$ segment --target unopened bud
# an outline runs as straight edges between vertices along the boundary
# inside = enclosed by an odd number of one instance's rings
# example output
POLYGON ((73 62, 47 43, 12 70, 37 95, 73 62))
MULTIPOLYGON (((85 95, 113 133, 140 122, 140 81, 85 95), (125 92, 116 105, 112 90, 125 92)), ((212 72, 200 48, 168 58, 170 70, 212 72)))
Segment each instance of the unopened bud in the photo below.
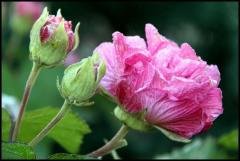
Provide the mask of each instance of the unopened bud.
POLYGON ((89 99, 94 95, 98 87, 99 83, 101 79, 104 75, 106 70, 104 62, 100 58, 98 54, 93 54, 93 56, 83 59, 79 62, 71 65, 64 71, 64 75, 61 83, 61 85, 57 79, 57 85, 61 95, 65 99, 71 104, 79 105, 85 105, 87 104, 89 99))
POLYGON ((72 25, 71 21, 66 21, 62 16, 59 9, 56 16, 52 15, 49 15, 47 8, 45 7, 42 14, 38 20, 35 23, 32 28, 30 36, 30 58, 37 63, 48 67, 56 66, 57 64, 62 63, 69 52, 72 51, 77 48, 77 47, 79 43, 78 30, 80 24, 79 22, 76 26, 74 34, 72 30, 72 25))

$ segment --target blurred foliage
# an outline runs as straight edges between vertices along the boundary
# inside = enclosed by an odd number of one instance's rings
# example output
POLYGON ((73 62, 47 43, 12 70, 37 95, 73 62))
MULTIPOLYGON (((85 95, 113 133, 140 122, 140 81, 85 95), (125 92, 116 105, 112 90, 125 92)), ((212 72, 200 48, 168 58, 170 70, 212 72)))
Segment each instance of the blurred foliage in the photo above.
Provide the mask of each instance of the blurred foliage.
POLYGON ((226 154, 218 149, 217 148, 215 139, 209 137, 205 139, 197 139, 195 140, 191 143, 186 145, 182 148, 174 150, 171 153, 167 154, 163 154, 155 157, 155 159, 192 159, 190 158, 199 159, 222 159, 226 158, 226 154))
POLYGON ((222 136, 218 141, 219 144, 230 150, 234 150, 237 151, 239 146, 237 145, 239 145, 238 142, 238 138, 239 134, 237 129, 234 130, 227 134, 222 136))
MULTIPOLYGON (((115 1, 107 2, 99 2, 46 2, 51 14, 55 14, 60 7, 62 11, 62 14, 66 20, 72 20, 74 28, 78 21, 81 21, 80 30, 80 44, 76 52, 82 58, 92 54, 92 52, 96 46, 105 41, 112 41, 111 34, 115 31, 119 31, 127 35, 138 35, 144 38, 144 24, 151 23, 156 26, 161 34, 175 41, 179 44, 187 42, 193 47, 199 56, 210 64, 216 64, 220 70, 221 76, 220 88, 222 88, 224 113, 215 121, 213 126, 206 133, 197 135, 197 142, 193 137, 193 149, 196 156, 188 155, 193 158, 201 155, 201 150, 214 149, 216 146, 210 142, 216 142, 216 139, 232 130, 237 128, 238 124, 238 58, 238 2, 156 2, 152 1, 128 2, 115 1), (205 148, 196 148, 199 144, 205 148), (209 134, 213 138, 207 139, 209 134)), ((27 34, 20 37, 14 33, 9 24, 12 13, 12 2, 4 2, 2 18, 2 92, 16 97, 21 100, 26 80, 32 66, 32 62, 28 59, 29 55, 29 35, 27 34)), ((89 125, 92 130, 91 134, 85 136, 83 143, 78 151, 79 154, 85 154, 99 147, 104 144, 103 138, 111 139, 120 126, 119 121, 113 116, 113 110, 116 105, 109 100, 102 96, 96 95, 92 99, 96 103, 91 107, 82 107, 84 108, 73 107, 73 111, 79 114, 89 125)), ((128 146, 117 151, 121 158, 151 158, 157 154, 168 154, 175 148, 179 149, 186 144, 174 142, 169 140, 157 130, 149 133, 143 133, 132 130, 127 136, 128 146)), ((48 106, 61 107, 63 101, 56 87, 56 80, 57 76, 62 77, 65 66, 48 69, 43 69, 34 87, 26 110, 29 111, 39 108, 48 106)), ((68 152, 51 139, 46 138, 37 146, 36 150, 40 158, 46 158, 46 154, 63 153, 68 152)), ((219 141, 218 146, 227 147, 238 140, 238 136, 232 140, 235 134, 231 134, 227 139, 219 139, 229 141, 219 141)), ((209 153, 202 157, 213 158, 209 153)), ((227 155, 235 153, 228 149, 227 155)), ((103 158, 112 158, 109 155, 103 158)), ((215 158, 220 158, 220 155, 215 158)))
POLYGON ((97 159, 95 158, 94 158, 82 155, 72 154, 62 153, 59 153, 51 155, 48 159, 55 160, 61 159, 61 160, 63 159, 68 160, 66 159, 77 160, 88 160, 97 159))
POLYGON ((32 147, 28 146, 24 144, 16 143, 2 143, 2 159, 36 159, 36 155, 33 150, 32 147))
POLYGON ((2 127, 1 125, 2 129, 2 132, 1 137, 2 135, 2 140, 7 141, 9 140, 9 132, 11 125, 11 121, 10 116, 6 110, 2 108, 2 127))
POLYGON ((229 133, 223 135, 218 139, 212 138, 214 137, 208 136, 209 137, 203 139, 199 138, 195 139, 192 143, 185 145, 184 147, 173 150, 171 153, 158 155, 154 158, 157 159, 193 159, 191 158, 198 159, 237 159, 238 157, 238 133, 237 128, 229 133), (233 153, 228 152, 230 149, 233 153), (220 146, 218 145, 221 145, 225 147, 223 148, 220 146))

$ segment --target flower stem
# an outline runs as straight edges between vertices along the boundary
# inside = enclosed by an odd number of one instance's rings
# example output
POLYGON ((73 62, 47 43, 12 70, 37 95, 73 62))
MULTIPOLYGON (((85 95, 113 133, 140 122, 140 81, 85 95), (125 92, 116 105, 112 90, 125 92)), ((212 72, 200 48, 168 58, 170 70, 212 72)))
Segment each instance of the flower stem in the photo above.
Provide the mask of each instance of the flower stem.
POLYGON ((33 62, 33 64, 32 69, 30 73, 27 81, 26 84, 22 100, 21 102, 19 111, 17 120, 16 121, 14 128, 11 134, 10 133, 11 139, 11 140, 13 143, 16 139, 20 126, 22 118, 24 114, 25 108, 28 101, 29 95, 30 97, 31 90, 38 76, 41 69, 41 67, 40 65, 33 62))
POLYGON ((98 157, 104 156, 105 155, 109 153, 116 148, 119 147, 118 144, 121 143, 122 139, 127 135, 128 131, 129 128, 125 125, 123 124, 119 130, 115 135, 108 143, 96 150, 88 154, 88 156, 97 158, 98 157))
POLYGON ((71 107, 70 104, 68 104, 66 100, 65 101, 60 110, 54 118, 48 123, 46 127, 44 127, 40 133, 27 145, 32 146, 34 146, 42 140, 55 126, 59 121, 63 118, 70 108, 71 107))

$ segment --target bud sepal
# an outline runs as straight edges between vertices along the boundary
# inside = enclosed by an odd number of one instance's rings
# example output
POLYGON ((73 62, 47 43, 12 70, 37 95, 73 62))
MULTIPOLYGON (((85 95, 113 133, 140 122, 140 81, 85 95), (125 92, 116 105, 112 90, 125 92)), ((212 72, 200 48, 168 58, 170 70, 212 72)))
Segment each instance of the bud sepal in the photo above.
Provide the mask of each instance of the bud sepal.
POLYGON ((124 111, 124 109, 118 106, 114 109, 114 114, 118 119, 129 127, 136 130, 143 131, 149 131, 153 129, 153 127, 144 120, 144 115, 146 111, 144 111, 136 113, 129 113, 124 111))

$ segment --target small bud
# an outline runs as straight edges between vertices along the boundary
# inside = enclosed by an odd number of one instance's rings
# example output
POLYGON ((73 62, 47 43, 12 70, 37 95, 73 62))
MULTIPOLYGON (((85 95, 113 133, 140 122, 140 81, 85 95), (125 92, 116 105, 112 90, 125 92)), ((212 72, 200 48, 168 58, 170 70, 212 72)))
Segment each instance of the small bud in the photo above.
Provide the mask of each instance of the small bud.
POLYGON ((38 20, 35 23, 32 28, 30 36, 30 47, 29 45, 30 53, 30 59, 31 59, 37 63, 48 67, 56 66, 57 64, 62 63, 64 59, 70 51, 72 51, 77 48, 77 47, 79 43, 78 30, 80 23, 77 24, 75 29, 75 33, 73 33, 72 29, 72 25, 71 21, 66 21, 62 16, 60 11, 59 9, 56 16, 52 15, 49 15, 47 8, 45 7, 42 14, 38 20))
POLYGON ((92 56, 87 58, 83 59, 79 62, 71 65, 64 71, 64 75, 61 83, 61 85, 57 79, 57 85, 61 95, 65 99, 71 104, 77 105, 77 106, 89 104, 88 99, 92 97, 95 93, 98 87, 100 81, 103 76, 104 76, 105 72, 105 65, 101 59, 100 58, 98 54, 93 54, 92 56))

